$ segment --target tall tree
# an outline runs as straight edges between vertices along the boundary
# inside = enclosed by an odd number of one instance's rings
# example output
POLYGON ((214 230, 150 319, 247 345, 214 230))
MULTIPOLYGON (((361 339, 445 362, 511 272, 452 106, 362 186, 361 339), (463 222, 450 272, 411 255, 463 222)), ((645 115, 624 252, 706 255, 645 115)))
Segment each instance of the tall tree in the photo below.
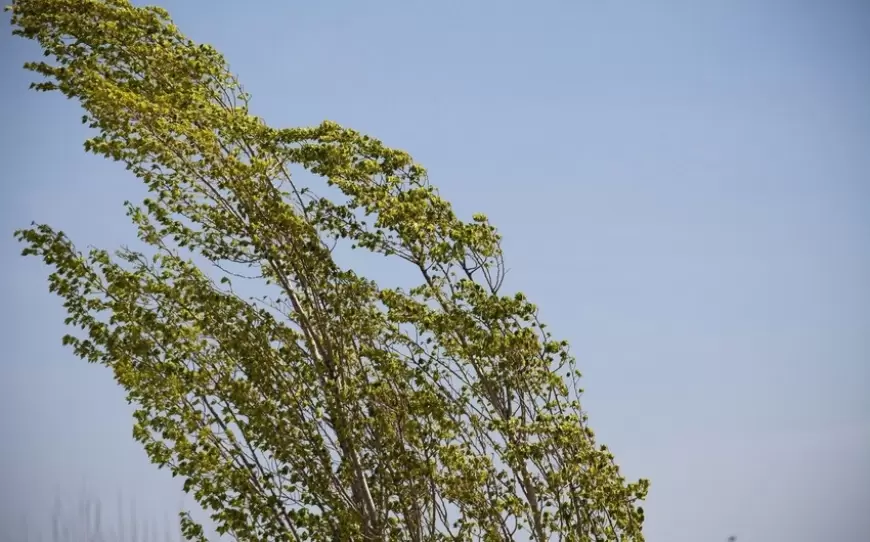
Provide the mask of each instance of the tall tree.
MULTIPOLYGON (((239 540, 566 541, 640 540, 647 481, 627 483, 606 447, 597 445, 578 401, 577 372, 565 342, 553 340, 526 297, 501 293, 504 271, 499 235, 483 215, 460 221, 408 154, 331 122, 308 128, 273 128, 249 113, 249 99, 217 50, 185 38, 160 7, 134 7, 125 0, 15 0, 10 7, 15 34, 37 41, 52 62, 31 62, 24 67, 46 78, 33 87, 79 100, 96 135, 85 142, 86 150, 121 162, 151 190, 142 203, 124 203, 145 251, 79 251, 63 233, 43 224, 16 232, 26 254, 40 256, 52 269, 49 289, 64 298, 68 324, 82 330, 63 339, 81 359, 108 365, 136 408, 134 432, 153 462, 179 476, 223 532, 239 540), (341 242, 382 255, 416 272, 420 285, 407 290, 381 286, 337 264, 334 249, 341 242), (314 173, 304 177, 325 182, 339 197, 320 197, 291 170, 314 173), (238 294, 238 282, 261 281, 268 294, 255 300, 238 294)), ((202 528, 185 515, 181 519, 186 538, 204 541, 202 528)))

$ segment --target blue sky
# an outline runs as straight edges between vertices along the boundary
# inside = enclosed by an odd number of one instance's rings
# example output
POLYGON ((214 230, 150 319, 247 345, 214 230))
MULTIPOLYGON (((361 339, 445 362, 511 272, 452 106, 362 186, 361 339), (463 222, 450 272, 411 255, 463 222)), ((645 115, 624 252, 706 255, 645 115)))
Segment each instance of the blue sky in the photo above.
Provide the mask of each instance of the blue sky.
MULTIPOLYGON (((651 478, 646 537, 652 542, 720 541, 735 533, 741 542, 865 541, 870 528, 870 222, 870 8, 867 2, 780 0, 459 2, 325 2, 164 0, 182 31, 223 51, 253 97, 255 112, 275 126, 308 125, 330 118, 410 152, 429 169, 432 180, 463 215, 484 211, 504 234, 510 289, 522 290, 538 304, 555 334, 570 340, 585 376, 585 406, 602 441, 609 443, 629 475, 651 478)), ((46 289, 46 273, 37 261, 20 258, 11 232, 35 219, 65 230, 80 244, 112 248, 134 238, 120 203, 143 192, 122 167, 83 153, 79 106, 60 97, 27 91, 31 75, 19 67, 39 54, 34 44, 12 38, 7 25, 0 36, 0 302, 2 311, 0 379, 0 533, 17 532, 21 516, 44 528, 55 494, 72 501, 84 487, 111 507, 118 492, 134 500, 139 516, 161 521, 183 502, 175 482, 152 467, 130 436, 129 409, 107 370, 81 362, 60 346, 63 311, 46 289)), ((353 262, 390 280, 389 271, 353 262)))

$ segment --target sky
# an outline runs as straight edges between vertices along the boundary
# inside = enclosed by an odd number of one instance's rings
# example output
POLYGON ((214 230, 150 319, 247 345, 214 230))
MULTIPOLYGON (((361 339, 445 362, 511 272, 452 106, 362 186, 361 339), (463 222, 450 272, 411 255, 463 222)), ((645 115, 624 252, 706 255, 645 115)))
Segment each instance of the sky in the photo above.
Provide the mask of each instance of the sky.
MULTIPOLYGON (((610 446, 627 475, 651 479, 645 533, 650 542, 724 541, 732 534, 741 542, 865 542, 870 527, 870 167, 870 3, 844 0, 556 1, 337 1, 329 2, 162 0, 183 32, 222 51, 253 97, 253 111, 274 126, 312 125, 328 118, 408 151, 429 170, 431 179, 462 216, 485 212, 502 233, 509 271, 506 288, 524 291, 539 307, 555 336, 569 339, 584 376, 584 406, 601 441, 610 446)), ((84 492, 111 508, 119 497, 141 517, 161 523, 185 503, 176 480, 152 466, 131 436, 130 409, 107 369, 80 361, 60 345, 64 314, 59 300, 46 291, 47 272, 37 260, 21 258, 11 232, 36 220, 64 230, 79 244, 115 248, 134 238, 121 204, 143 190, 121 166, 84 153, 79 105, 60 96, 27 91, 32 77, 20 64, 40 57, 36 45, 11 36, 6 14, 0 44, 0 344, 0 542, 20 540, 23 529, 50 531, 48 517, 57 498, 71 509, 84 492)), ((391 274, 359 260, 362 270, 391 274)))

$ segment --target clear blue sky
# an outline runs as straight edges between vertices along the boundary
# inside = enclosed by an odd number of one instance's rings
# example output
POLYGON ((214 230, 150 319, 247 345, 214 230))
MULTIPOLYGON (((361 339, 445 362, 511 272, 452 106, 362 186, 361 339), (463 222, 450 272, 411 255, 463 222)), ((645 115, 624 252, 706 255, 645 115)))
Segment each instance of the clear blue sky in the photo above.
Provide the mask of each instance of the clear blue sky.
MULTIPOLYGON (((585 375, 585 405, 602 440, 611 445, 629 475, 651 477, 647 530, 650 542, 724 541, 733 532, 740 542, 865 542, 870 534, 870 183, 870 2, 777 0, 458 2, 330 2, 163 0, 183 31, 222 50, 253 96, 256 112, 275 125, 306 125, 334 119, 411 152, 461 213, 486 212, 504 234, 511 288, 523 290, 538 304, 557 335, 570 339, 585 375)), ((150 466, 130 435, 129 410, 106 369, 81 362, 60 346, 63 313, 58 300, 47 293, 42 264, 20 258, 11 231, 36 219, 64 229, 79 243, 113 247, 133 238, 120 204, 142 190, 120 166, 83 153, 78 104, 26 90, 31 77, 19 65, 39 55, 35 45, 11 37, 6 25, 0 35, 0 288, 0 527, 8 532, 25 512, 43 527, 55 493, 72 500, 83 486, 111 507, 118 491, 135 498, 139 515, 161 520, 182 502, 173 480, 150 466)))

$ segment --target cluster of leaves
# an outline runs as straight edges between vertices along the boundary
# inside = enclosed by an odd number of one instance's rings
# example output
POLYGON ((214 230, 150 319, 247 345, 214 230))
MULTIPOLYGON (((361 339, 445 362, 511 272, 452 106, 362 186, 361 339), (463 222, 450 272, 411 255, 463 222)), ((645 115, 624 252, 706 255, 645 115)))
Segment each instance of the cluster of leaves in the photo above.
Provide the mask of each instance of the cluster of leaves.
MULTIPOLYGON (((426 172, 405 153, 328 121, 316 127, 276 129, 249 113, 249 99, 217 50, 185 39, 160 7, 133 7, 127 0, 15 0, 10 7, 15 34, 37 41, 53 63, 35 61, 25 66, 46 78, 33 87, 78 99, 86 113, 82 120, 98 133, 84 144, 89 151, 121 162, 147 185, 151 195, 139 204, 124 204, 150 254, 128 250, 79 252, 63 233, 43 224, 16 232, 27 254, 39 256, 51 267, 50 288, 64 299, 69 324, 84 331, 63 338, 81 358, 109 366, 136 408, 134 434, 155 463, 184 478, 186 488, 210 512, 219 530, 241 540, 573 541, 640 540, 647 481, 627 483, 606 447, 597 445, 578 402, 577 373, 565 342, 552 339, 525 296, 500 294, 504 273, 499 235, 482 214, 462 222, 429 183, 426 172), (341 240, 411 267, 420 284, 412 289, 385 288, 335 263, 334 248, 341 240), (340 202, 322 197, 290 175, 290 168, 306 170, 343 194, 340 202), (232 286, 240 280, 261 280, 271 293, 261 299, 242 298, 232 286), (223 273, 207 273, 193 262, 193 254, 223 273)), ((184 515, 181 526, 188 540, 205 540, 201 526, 184 515)))

